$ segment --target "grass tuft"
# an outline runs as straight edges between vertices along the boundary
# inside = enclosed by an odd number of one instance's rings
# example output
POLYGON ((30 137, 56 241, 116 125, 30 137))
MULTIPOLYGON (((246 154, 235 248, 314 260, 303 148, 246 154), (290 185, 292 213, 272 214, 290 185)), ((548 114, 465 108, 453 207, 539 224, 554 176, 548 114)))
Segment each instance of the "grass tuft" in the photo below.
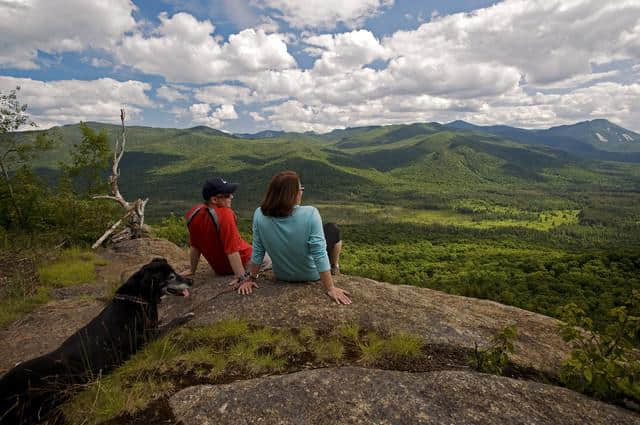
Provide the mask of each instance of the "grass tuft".
POLYGON ((340 326, 336 329, 336 333, 343 338, 348 342, 352 344, 357 344, 359 340, 360 326, 356 323, 351 324, 344 324, 340 326))
POLYGON ((3 327, 13 322, 33 310, 37 307, 48 302, 50 298, 50 289, 41 287, 36 289, 35 293, 27 296, 19 297, 13 297, 0 300, 0 327, 3 327))
POLYGON ((109 376, 97 379, 64 406, 63 410, 70 424, 96 424, 124 414, 132 414, 141 409, 157 398, 170 395, 182 386, 196 382, 226 383, 230 379, 238 379, 295 370, 314 364, 319 365, 345 361, 345 344, 352 344, 361 362, 368 365, 378 364, 387 359, 410 359, 421 354, 422 342, 417 338, 405 334, 383 337, 374 332, 364 332, 358 324, 343 325, 323 335, 310 328, 302 328, 297 331, 264 327, 252 327, 244 320, 226 320, 207 326, 190 329, 184 328, 148 345, 109 376))
POLYGON ((340 360, 344 354, 344 347, 340 340, 336 338, 330 338, 326 339, 320 339, 312 342, 311 347, 316 360, 323 362, 332 362, 340 360))
POLYGON ((414 336, 406 334, 392 335, 389 339, 384 341, 383 348, 384 355, 395 360, 402 358, 417 357, 421 354, 424 343, 422 340, 414 336))
POLYGON ((363 341, 358 341, 358 347, 361 352, 361 361, 365 364, 372 365, 380 361, 382 358, 384 350, 384 340, 377 334, 373 332, 369 332, 366 336, 363 341))
POLYGON ((46 285, 57 287, 62 287, 91 282, 96 280, 95 267, 99 265, 106 265, 105 261, 92 252, 75 248, 65 250, 58 260, 51 264, 40 267, 38 271, 41 281, 46 285))

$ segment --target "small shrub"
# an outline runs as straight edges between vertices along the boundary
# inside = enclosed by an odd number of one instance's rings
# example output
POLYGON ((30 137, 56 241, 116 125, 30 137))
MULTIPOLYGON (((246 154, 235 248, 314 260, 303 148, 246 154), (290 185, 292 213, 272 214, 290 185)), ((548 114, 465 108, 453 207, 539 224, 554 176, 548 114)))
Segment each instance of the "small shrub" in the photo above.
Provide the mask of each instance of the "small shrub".
POLYGON ((185 221, 183 217, 177 216, 172 212, 170 215, 162 220, 160 226, 153 226, 153 233, 156 237, 168 240, 179 246, 188 246, 189 236, 185 221))
POLYGON ((630 399, 640 403, 640 358, 636 349, 637 339, 640 334, 640 291, 636 290, 627 305, 613 308, 608 312, 612 320, 601 332, 597 333, 593 322, 582 309, 571 303, 561 309, 561 316, 564 322, 559 326, 564 340, 573 344, 574 348, 569 358, 564 364, 559 377, 567 387, 607 401, 620 402, 630 399))
POLYGON ((479 372, 502 375, 506 366, 509 364, 509 354, 514 353, 514 343, 517 338, 517 329, 515 325, 504 327, 498 334, 496 334, 493 338, 489 347, 483 350, 479 350, 476 344, 472 360, 474 369, 479 372))

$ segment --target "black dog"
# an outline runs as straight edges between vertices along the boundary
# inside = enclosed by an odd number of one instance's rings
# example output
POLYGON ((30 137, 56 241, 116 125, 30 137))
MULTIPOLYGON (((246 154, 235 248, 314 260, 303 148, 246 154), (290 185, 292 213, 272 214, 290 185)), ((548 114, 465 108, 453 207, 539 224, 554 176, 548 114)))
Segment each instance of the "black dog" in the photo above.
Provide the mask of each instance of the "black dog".
MULTIPOLYGON (((101 374, 107 373, 125 361, 148 341, 158 335, 158 316, 157 305, 164 294, 188 296, 192 281, 177 274, 166 260, 157 258, 132 275, 117 291, 112 300, 96 318, 65 341, 53 352, 20 364, 0 378, 0 424, 12 425, 37 423, 49 417, 57 406, 70 397, 74 388, 101 374)), ((185 316, 170 323, 167 328, 185 322, 191 317, 185 316)))

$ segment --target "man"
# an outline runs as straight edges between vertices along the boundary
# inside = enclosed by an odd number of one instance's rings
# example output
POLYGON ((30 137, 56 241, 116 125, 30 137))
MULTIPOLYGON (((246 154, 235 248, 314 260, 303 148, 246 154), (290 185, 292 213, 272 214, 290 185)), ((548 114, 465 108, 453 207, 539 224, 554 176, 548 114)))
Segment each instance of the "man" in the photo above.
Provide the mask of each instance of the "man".
POLYGON ((182 274, 187 276, 195 273, 201 255, 203 255, 216 274, 223 275, 233 274, 237 277, 243 276, 252 255, 252 246, 242 239, 238 231, 236 215, 231 208, 234 193, 238 185, 237 183, 229 183, 220 177, 205 181, 202 189, 203 203, 192 207, 185 216, 189 232, 190 254, 190 269, 182 274))

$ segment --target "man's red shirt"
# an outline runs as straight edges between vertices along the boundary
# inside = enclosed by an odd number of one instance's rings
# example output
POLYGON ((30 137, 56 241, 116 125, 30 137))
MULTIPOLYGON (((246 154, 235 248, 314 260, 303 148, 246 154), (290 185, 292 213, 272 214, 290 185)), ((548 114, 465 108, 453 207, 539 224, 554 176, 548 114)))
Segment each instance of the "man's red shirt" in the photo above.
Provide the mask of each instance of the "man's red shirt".
POLYGON ((248 263, 252 254, 252 246, 242 239, 238 231, 236 215, 231 208, 219 207, 214 208, 218 218, 218 229, 214 224, 205 204, 200 204, 191 208, 184 217, 188 220, 197 207, 201 210, 194 216, 188 226, 190 246, 197 248, 202 254, 217 274, 224 275, 233 274, 227 255, 235 252, 239 252, 243 265, 248 263))

